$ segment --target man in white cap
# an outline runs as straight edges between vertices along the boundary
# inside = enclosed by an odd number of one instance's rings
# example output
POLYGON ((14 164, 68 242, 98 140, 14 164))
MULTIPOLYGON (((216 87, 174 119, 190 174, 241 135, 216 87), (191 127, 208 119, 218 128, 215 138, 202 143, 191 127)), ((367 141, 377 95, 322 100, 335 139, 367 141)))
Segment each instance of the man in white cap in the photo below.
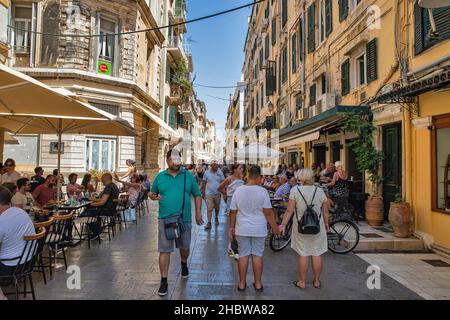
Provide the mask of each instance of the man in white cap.
POLYGON ((212 211, 215 210, 215 224, 218 225, 219 221, 218 219, 221 201, 221 192, 217 189, 221 183, 225 178, 222 171, 219 169, 217 161, 213 160, 210 165, 210 169, 204 174, 203 179, 201 191, 202 191, 202 195, 206 202, 207 208, 207 214, 208 222, 205 227, 205 231, 211 229, 212 215, 212 211))

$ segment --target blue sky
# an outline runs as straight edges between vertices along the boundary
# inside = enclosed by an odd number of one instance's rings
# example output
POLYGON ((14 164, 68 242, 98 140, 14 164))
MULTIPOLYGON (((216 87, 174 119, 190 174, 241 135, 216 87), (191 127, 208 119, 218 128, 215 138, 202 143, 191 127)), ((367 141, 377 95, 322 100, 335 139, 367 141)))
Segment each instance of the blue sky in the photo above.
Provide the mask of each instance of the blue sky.
MULTIPOLYGON (((247 19, 251 12, 249 8, 187 25, 187 33, 186 37, 189 49, 193 53, 195 82, 202 85, 223 86, 235 85, 240 80, 242 64, 244 57, 243 50, 247 29, 247 19)), ((213 89, 196 86, 195 89, 199 99, 205 101, 207 106, 207 117, 216 121, 217 128, 222 130, 225 126, 228 102, 213 97, 228 99, 230 93, 234 93, 234 89, 213 89)), ((192 19, 240 6, 252 2, 251 0, 188 0, 188 19, 192 19)))

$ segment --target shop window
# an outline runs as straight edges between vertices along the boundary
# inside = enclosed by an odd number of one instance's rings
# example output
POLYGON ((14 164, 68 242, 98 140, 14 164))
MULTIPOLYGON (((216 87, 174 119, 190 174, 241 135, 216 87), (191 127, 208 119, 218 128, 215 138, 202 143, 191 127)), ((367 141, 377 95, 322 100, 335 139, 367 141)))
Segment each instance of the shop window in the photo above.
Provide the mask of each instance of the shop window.
POLYGON ((433 139, 433 147, 432 154, 435 158, 433 162, 433 175, 434 193, 433 208, 439 210, 443 210, 450 213, 450 114, 442 117, 436 117, 434 122, 433 139))

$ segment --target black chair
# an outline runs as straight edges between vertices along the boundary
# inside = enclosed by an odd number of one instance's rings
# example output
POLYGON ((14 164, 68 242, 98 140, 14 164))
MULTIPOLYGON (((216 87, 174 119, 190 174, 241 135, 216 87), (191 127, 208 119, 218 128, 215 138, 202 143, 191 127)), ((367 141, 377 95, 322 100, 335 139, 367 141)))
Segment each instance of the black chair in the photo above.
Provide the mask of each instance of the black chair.
POLYGON ((67 247, 67 243, 65 240, 66 232, 68 224, 67 222, 72 220, 73 214, 62 214, 58 213, 53 216, 53 224, 50 225, 48 233, 45 241, 46 247, 47 256, 42 255, 42 257, 40 260, 40 265, 44 268, 48 268, 50 273, 50 279, 53 279, 53 269, 58 259, 59 260, 63 260, 66 271, 68 266, 65 251, 67 247), (62 257, 57 257, 60 252, 62 253, 62 257), (46 263, 43 262, 46 260, 46 263))
POLYGON ((7 295, 15 295, 15 299, 19 300, 19 294, 23 293, 25 298, 28 293, 31 293, 34 301, 36 299, 32 275, 35 268, 35 263, 39 254, 44 246, 45 241, 46 229, 41 227, 36 235, 26 236, 22 239, 26 242, 24 248, 20 257, 9 259, 0 260, 0 262, 11 261, 16 261, 19 263, 15 267, 10 275, 0 276, 0 283, 6 286, 14 285, 14 292, 9 292, 3 294, 7 295), (23 292, 20 292, 19 287, 19 282, 23 280, 24 287, 23 292), (30 290, 27 290, 27 280, 30 285, 30 290))
MULTIPOLYGON (((44 247, 43 245, 41 249, 38 253, 38 255, 36 263, 36 271, 42 273, 44 284, 47 284, 46 274, 42 255, 44 247)), ((49 233, 50 228, 54 221, 54 217, 48 217, 50 218, 46 221, 42 222, 35 222, 34 225, 37 233, 41 228, 45 228, 46 232, 45 234, 45 238, 47 238, 49 233)))
POLYGON ((119 197, 116 209, 116 216, 115 214, 116 223, 119 227, 119 230, 122 231, 122 225, 123 223, 126 228, 127 226, 127 222, 125 218, 125 211, 127 210, 128 206, 128 202, 129 198, 128 194, 121 194, 119 197))
POLYGON ((146 210, 148 210, 147 200, 148 198, 148 192, 144 190, 139 192, 138 198, 136 202, 136 212, 139 216, 143 216, 146 214, 146 210))

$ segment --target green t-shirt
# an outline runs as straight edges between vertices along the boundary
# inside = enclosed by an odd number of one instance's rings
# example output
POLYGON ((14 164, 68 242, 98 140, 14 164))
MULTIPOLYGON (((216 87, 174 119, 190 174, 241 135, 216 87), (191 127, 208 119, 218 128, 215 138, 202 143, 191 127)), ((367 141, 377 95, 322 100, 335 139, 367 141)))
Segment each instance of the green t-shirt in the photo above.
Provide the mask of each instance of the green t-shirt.
POLYGON ((161 199, 159 202, 159 211, 158 218, 161 219, 179 213, 181 209, 183 200, 183 195, 184 177, 186 174, 185 203, 183 213, 185 222, 192 222, 191 207, 191 201, 190 196, 193 195, 194 197, 201 196, 201 193, 198 185, 193 175, 184 169, 181 169, 179 173, 174 177, 166 170, 159 173, 156 177, 151 188, 151 192, 161 195, 161 199))

